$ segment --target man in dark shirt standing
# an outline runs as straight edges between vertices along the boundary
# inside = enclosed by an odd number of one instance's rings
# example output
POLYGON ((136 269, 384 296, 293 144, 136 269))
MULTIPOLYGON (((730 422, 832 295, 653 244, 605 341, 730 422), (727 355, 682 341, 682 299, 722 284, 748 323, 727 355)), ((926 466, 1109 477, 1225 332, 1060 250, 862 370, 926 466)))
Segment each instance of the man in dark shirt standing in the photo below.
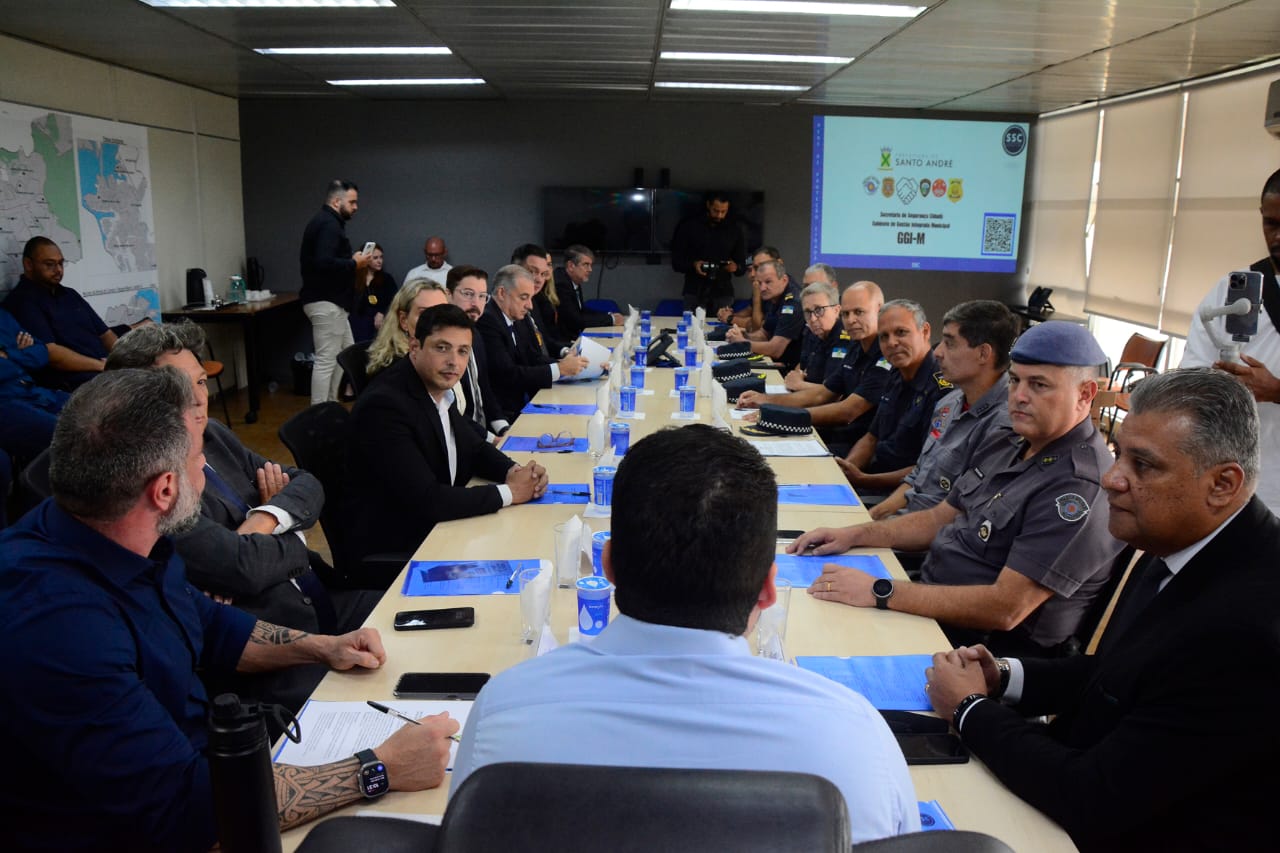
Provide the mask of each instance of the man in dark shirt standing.
POLYGON ((340 351, 354 343, 348 319, 358 275, 369 267, 369 258, 363 252, 353 253, 344 225, 358 211, 358 187, 350 181, 334 180, 329 185, 324 205, 305 228, 300 251, 302 286, 299 296, 305 313, 312 324, 315 356, 311 387, 311 404, 337 399, 341 376, 336 360, 340 351))
POLYGON ((743 275, 746 249, 741 229, 729 219, 730 203, 723 193, 711 192, 706 195, 706 218, 689 218, 678 225, 672 241, 672 268, 684 275, 683 295, 685 310, 692 310, 702 305, 713 317, 717 309, 731 304, 733 297, 731 277, 743 275))

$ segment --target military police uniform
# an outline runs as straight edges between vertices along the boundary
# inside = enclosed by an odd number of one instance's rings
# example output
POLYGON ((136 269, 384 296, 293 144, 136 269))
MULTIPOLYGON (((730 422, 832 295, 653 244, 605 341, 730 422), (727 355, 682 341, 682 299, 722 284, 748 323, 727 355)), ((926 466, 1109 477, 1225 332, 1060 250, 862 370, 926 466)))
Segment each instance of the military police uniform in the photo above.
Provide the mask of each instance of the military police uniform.
POLYGON ((785 337, 790 341, 782 356, 776 360, 789 370, 799 364, 803 332, 805 328, 801 306, 800 289, 793 283, 788 281, 787 287, 779 297, 763 303, 763 330, 767 339, 777 336, 785 337))
POLYGON ((889 379, 892 367, 882 356, 878 340, 873 339, 870 347, 864 351, 859 341, 852 341, 839 371, 831 373, 823 385, 842 400, 853 394, 869 402, 871 407, 848 425, 839 427, 819 427, 819 434, 832 452, 843 456, 866 432, 874 417, 877 404, 889 379))
MULTIPOLYGON (((1010 428, 998 430, 975 453, 971 467, 952 488, 946 500, 961 513, 935 536, 922 569, 922 581, 956 585, 993 584, 1005 566, 1049 590, 1053 595, 1011 631, 986 634, 943 626, 953 643, 986 642, 996 655, 1056 655, 1075 648, 1081 622, 1112 574, 1114 560, 1124 546, 1108 532, 1109 507, 1100 485, 1100 476, 1114 461, 1101 435, 1086 415, 1077 425, 1025 460, 1028 442, 1010 428)), ((1009 355, 1014 363, 1088 367, 1100 365, 1106 356, 1085 328, 1066 322, 1049 322, 1032 327, 1017 340, 1009 355)))
POLYGON ((839 371, 852 343, 849 335, 841 323, 836 323, 828 334, 823 338, 819 338, 806 326, 803 333, 800 366, 805 372, 805 381, 814 384, 824 384, 828 379, 839 371))
POLYGON ((878 402, 875 416, 868 430, 877 440, 874 456, 864 469, 866 473, 884 473, 914 466, 920 454, 930 423, 930 417, 940 396, 954 388, 942 376, 931 351, 919 365, 912 379, 908 382, 896 368, 891 372, 888 383, 878 402))
POLYGON ((923 447, 915 467, 905 480, 909 487, 905 495, 906 505, 900 512, 911 512, 930 508, 944 500, 962 474, 969 468, 975 452, 998 428, 1009 427, 1007 374, 1002 374, 994 385, 974 404, 966 408, 964 391, 957 389, 944 395, 935 407, 923 447))
POLYGON ((954 485, 946 500, 962 513, 934 538, 921 572, 924 582, 955 585, 992 584, 1006 566, 1053 592, 1053 596, 1007 635, 982 638, 1005 653, 1050 652, 1072 636, 1110 575, 1113 561, 1124 545, 1108 533, 1108 504, 1099 484, 1101 475, 1113 462, 1104 440, 1088 418, 1030 459, 1022 459, 1028 443, 1009 428, 999 430, 976 452, 972 468, 954 485))

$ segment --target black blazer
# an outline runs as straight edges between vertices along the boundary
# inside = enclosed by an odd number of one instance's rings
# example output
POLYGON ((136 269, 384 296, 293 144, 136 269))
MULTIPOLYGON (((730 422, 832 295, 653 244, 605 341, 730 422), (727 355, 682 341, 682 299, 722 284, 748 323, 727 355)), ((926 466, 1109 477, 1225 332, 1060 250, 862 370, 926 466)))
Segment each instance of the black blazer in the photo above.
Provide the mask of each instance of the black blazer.
POLYGON ((1122 636, 1106 637, 1100 655, 1025 661, 1025 687, 1017 711, 995 702, 980 702, 964 721, 963 740, 1012 791, 1062 825, 1082 851, 1270 850, 1272 811, 1280 797, 1280 777, 1271 770, 1280 759, 1280 740, 1271 717, 1280 700, 1277 663, 1280 659, 1280 522, 1256 497, 1172 579, 1122 636), (1048 727, 1027 722, 1020 714, 1059 713, 1048 727))
POLYGON ((565 340, 560 331, 558 315, 558 309, 552 305, 544 289, 536 294, 533 301, 533 310, 529 313, 534 314, 538 329, 542 332, 549 357, 557 358, 560 352, 570 344, 573 339, 565 340))
POLYGON ((506 420, 513 423, 527 400, 540 389, 551 388, 552 374, 550 363, 540 352, 525 322, 514 323, 518 344, 514 342, 504 316, 494 300, 490 300, 477 323, 485 347, 489 370, 489 383, 494 392, 506 420))
MULTIPOLYGON (((476 366, 479 391, 484 407, 487 429, 497 432, 493 425, 500 420, 505 420, 505 413, 489 382, 489 367, 483 339, 477 329, 473 336, 471 356, 476 366)), ((467 402, 467 411, 466 420, 475 423, 470 414, 474 409, 475 404, 471 384, 467 379, 463 379, 454 390, 457 394, 460 389, 467 402)))
POLYGON ((347 513, 352 552, 357 559, 374 553, 414 551, 437 522, 491 513, 503 507, 496 485, 465 486, 474 476, 502 483, 514 460, 484 441, 454 406, 449 409, 457 454, 457 475, 449 482, 447 451, 436 407, 409 359, 403 357, 384 370, 383 375, 359 397, 353 410, 347 456, 347 513))
POLYGON ((568 341, 572 341, 579 337, 586 327, 613 326, 613 318, 611 314, 586 310, 580 288, 571 281, 563 268, 557 268, 554 272, 554 280, 560 303, 558 315, 560 336, 568 341))

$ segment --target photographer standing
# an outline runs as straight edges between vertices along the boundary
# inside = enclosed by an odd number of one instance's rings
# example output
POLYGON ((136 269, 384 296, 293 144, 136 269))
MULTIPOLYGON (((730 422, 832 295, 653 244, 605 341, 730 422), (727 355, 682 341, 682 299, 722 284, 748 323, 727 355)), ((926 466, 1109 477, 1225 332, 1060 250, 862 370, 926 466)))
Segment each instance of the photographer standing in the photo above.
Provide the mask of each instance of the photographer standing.
POLYGON ((733 300, 732 276, 740 276, 744 273, 745 243, 740 227, 729 219, 730 202, 723 193, 711 192, 706 195, 705 204, 707 214, 705 218, 691 217, 678 225, 672 240, 672 268, 685 276, 683 291, 684 308, 691 311, 702 305, 714 317, 718 308, 730 305, 733 300))

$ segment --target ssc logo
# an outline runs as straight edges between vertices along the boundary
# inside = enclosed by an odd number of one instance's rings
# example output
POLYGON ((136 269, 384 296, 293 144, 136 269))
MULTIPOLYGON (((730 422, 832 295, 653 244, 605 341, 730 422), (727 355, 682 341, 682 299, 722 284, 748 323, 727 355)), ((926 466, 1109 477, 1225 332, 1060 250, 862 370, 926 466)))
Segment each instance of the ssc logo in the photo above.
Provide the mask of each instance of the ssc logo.
POLYGON ((879 180, 873 176, 867 176, 862 183, 863 189, 868 196, 874 196, 879 189, 879 180))
POLYGON ((1025 150, 1027 142, 1027 134, 1025 129, 1017 125, 1010 125, 1004 132, 1002 138, 1002 146, 1005 153, 1011 156, 1018 156, 1025 150))
POLYGON ((1059 515, 1065 522, 1074 523, 1085 517, 1089 511, 1089 505, 1083 497, 1074 493, 1068 493, 1058 497, 1055 501, 1059 515))

